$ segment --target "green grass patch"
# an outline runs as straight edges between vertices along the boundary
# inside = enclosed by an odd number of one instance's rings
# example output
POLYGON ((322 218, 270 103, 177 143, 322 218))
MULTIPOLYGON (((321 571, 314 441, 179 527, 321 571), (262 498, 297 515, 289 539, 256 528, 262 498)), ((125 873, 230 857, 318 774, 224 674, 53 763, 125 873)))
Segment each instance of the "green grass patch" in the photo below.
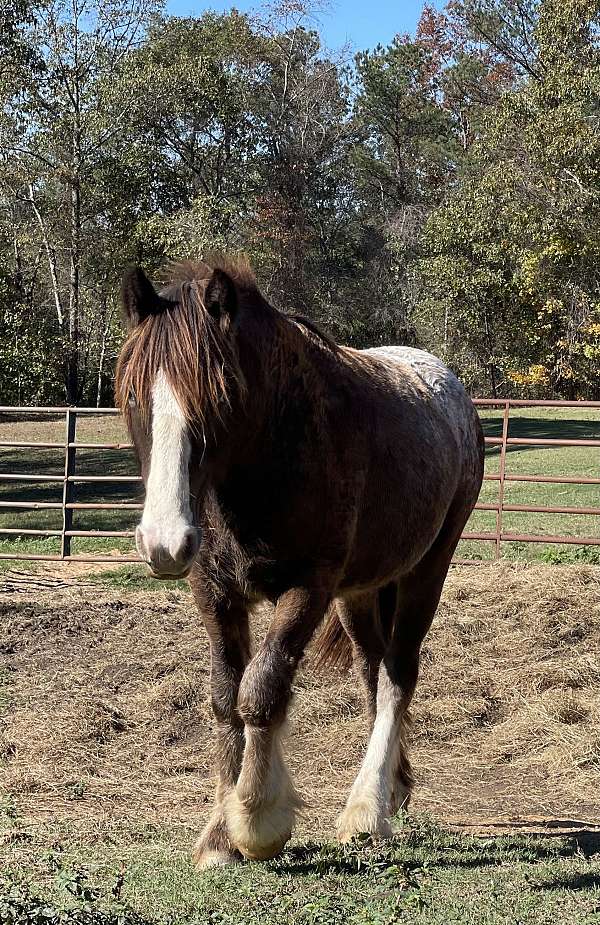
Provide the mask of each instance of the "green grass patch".
MULTIPOLYGON (((506 448, 506 475, 527 475, 599 477, 598 459, 600 454, 598 448, 521 445, 515 444, 506 448)), ((600 439, 600 414, 597 409, 541 408, 519 408, 511 411, 508 434, 509 438, 572 439, 600 439)), ((548 507, 598 507, 598 486, 567 484, 505 481, 504 503, 548 507)), ((504 511, 502 521, 503 532, 523 534, 585 536, 600 537, 600 517, 593 515, 571 515, 504 511)), ((564 546, 540 543, 502 543, 501 550, 505 559, 569 563, 600 563, 600 546, 564 546)), ((457 552, 458 557, 486 560, 495 558, 494 542, 462 541, 457 552)), ((475 511, 465 529, 470 532, 494 532, 496 527, 496 513, 475 511)), ((502 413, 497 410, 480 409, 485 436, 498 437, 502 432, 502 413)), ((500 465, 500 446, 486 446, 486 474, 498 473, 500 465)), ((488 481, 483 484, 479 501, 493 504, 498 498, 498 482, 488 481)))
MULTIPOLYGON (((58 503, 62 501, 63 483, 48 478, 55 475, 61 477, 65 467, 65 451, 60 448, 14 447, 0 447, 0 473, 37 475, 41 481, 0 480, 0 501, 37 504, 58 503)), ((0 417, 0 437, 7 441, 63 443, 65 438, 65 415, 13 414, 3 413, 0 417)), ((134 451, 130 449, 102 449, 93 447, 77 450, 75 474, 80 476, 101 475, 129 476, 138 474, 134 451)), ((74 483, 72 500, 81 503, 106 503, 139 502, 144 497, 140 483, 108 482, 74 483)), ((118 415, 81 415, 78 420, 76 440, 80 443, 101 444, 128 444, 129 440, 124 423, 118 415)), ((94 509, 73 511, 73 530, 133 530, 139 512, 126 509, 107 510, 94 509)), ((2 508, 0 515, 0 528, 61 530, 62 526, 62 511, 43 507, 32 509, 18 508, 2 508)), ((3 538, 0 552, 59 554, 60 537, 51 537, 43 541, 43 547, 37 549, 33 537, 15 535, 3 538)), ((87 539, 73 538, 73 554, 98 552, 101 556, 108 549, 132 550, 132 541, 118 538, 87 539)))
MULTIPOLYGON (((35 538, 24 536, 22 537, 0 538, 0 553, 15 555, 17 559, 0 559, 0 573, 17 568, 21 571, 26 570, 34 572, 44 566, 44 561, 36 560, 19 559, 18 557, 28 555, 57 556, 60 554, 60 538, 35 538)), ((109 556, 130 555, 134 554, 131 542, 125 538, 102 538, 86 537, 84 538, 73 538, 71 550, 72 555, 88 555, 109 556)))
POLYGON ((408 922, 418 925, 498 925, 506 923, 563 923, 598 925, 600 917, 600 845, 581 840, 507 836, 488 838, 452 834, 417 818, 408 824, 403 835, 383 844, 365 838, 346 846, 312 843, 293 846, 272 862, 217 869, 200 874, 193 870, 179 832, 170 845, 159 832, 147 841, 90 844, 86 849, 56 842, 51 850, 41 852, 32 846, 16 851, 20 861, 11 864, 10 851, 0 849, 6 860, 0 878, 0 920, 26 925, 41 922, 68 922, 95 925, 168 925, 279 925, 285 921, 302 925, 385 925, 408 922))
POLYGON ((175 579, 168 581, 158 580, 149 576, 145 565, 128 564, 115 569, 105 570, 90 575, 88 580, 93 583, 97 583, 103 587, 108 587, 130 591, 138 591, 189 590, 188 581, 175 579))
POLYGON ((549 545, 542 548, 540 557, 542 560, 551 564, 557 564, 600 565, 600 547, 582 546, 566 546, 549 545))

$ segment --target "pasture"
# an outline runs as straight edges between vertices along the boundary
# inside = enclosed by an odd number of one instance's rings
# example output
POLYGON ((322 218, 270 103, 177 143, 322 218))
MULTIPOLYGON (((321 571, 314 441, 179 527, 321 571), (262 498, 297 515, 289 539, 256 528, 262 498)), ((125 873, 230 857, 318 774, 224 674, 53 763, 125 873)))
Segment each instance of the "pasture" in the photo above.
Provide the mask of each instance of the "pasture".
POLYGON ((53 579, 7 572, 0 602, 3 630, 0 650, 0 920, 24 924, 49 920, 29 913, 39 902, 59 920, 62 907, 72 908, 72 922, 107 923, 337 923, 548 922, 597 923, 600 919, 600 586, 597 567, 504 563, 452 569, 434 628, 425 645, 422 677, 415 699, 412 755, 417 775, 415 799, 401 835, 388 845, 363 841, 341 849, 333 844, 333 824, 357 767, 366 732, 358 687, 352 675, 319 676, 307 661, 298 679, 288 741, 291 768, 309 807, 287 851, 276 861, 196 875, 188 862, 188 849, 210 808, 213 720, 208 702, 208 646, 186 590, 158 585, 154 593, 110 589, 98 574, 72 584, 53 579))
MULTIPOLYGON (((333 842, 334 823, 358 767, 366 732, 358 685, 352 675, 320 676, 307 658, 298 677, 287 745, 292 773, 309 805, 286 852, 274 861, 196 875, 188 861, 190 845, 208 815, 213 787, 213 721, 208 696, 208 645, 185 584, 147 581, 142 567, 0 561, 0 922, 105 925, 188 925, 210 923, 423 923, 600 923, 600 547, 505 544, 503 562, 452 568, 435 624, 425 644, 422 677, 415 696, 412 757, 418 779, 411 810, 392 843, 378 844, 366 839, 341 848, 333 842)), ((511 413, 511 436, 600 438, 598 411, 525 409, 511 413)), ((596 449, 509 447, 507 472, 598 476, 596 449)), ((506 501, 554 506, 597 506, 597 486, 506 483, 506 501)), ((507 530, 600 536, 600 517, 506 513, 507 530)), ((61 450, 0 449, 1 472, 61 473, 65 461, 61 450)), ((0 440, 62 441, 64 419, 13 419, 0 417, 0 440)), ((78 474, 133 473, 136 467, 131 452, 84 450, 77 453, 78 474)), ((79 442, 127 442, 120 419, 93 415, 77 425, 79 442)), ((135 521, 135 511, 77 511, 76 529, 129 530, 135 521)), ((0 482, 0 499, 60 501, 60 488, 51 483, 0 482)), ((137 485, 78 485, 77 501, 135 501, 142 497, 137 485)), ((2 510, 0 522, 7 527, 59 529, 61 512, 2 510)), ((12 536, 1 541, 2 551, 57 552, 59 540, 12 536)), ((128 538, 73 539, 73 553, 129 551, 128 538)), ((486 559, 493 555, 493 544, 462 543, 458 555, 486 559)), ((476 511, 468 529, 492 530, 495 514, 476 511)), ((501 433, 500 413, 482 412, 487 436, 501 433)), ((498 449, 487 447, 486 471, 498 471, 498 449)), ((494 501, 498 484, 486 482, 480 500, 494 501)), ((259 633, 268 615, 256 618, 259 633)))

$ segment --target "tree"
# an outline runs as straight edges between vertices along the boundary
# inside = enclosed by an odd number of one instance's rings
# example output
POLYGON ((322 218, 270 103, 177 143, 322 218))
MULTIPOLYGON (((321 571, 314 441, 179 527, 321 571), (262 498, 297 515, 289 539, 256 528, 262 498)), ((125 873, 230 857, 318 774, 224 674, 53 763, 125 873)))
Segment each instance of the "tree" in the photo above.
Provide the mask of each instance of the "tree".
POLYGON ((488 59, 495 59, 510 65, 520 76, 538 79, 543 71, 543 65, 539 60, 538 41, 536 31, 541 0, 451 0, 448 9, 453 33, 458 44, 478 45, 488 59))
POLYGON ((141 211, 137 237, 147 260, 158 265, 168 256, 189 256, 219 244, 228 247, 239 245, 243 236, 242 227, 250 209, 257 182, 255 159, 257 133, 253 118, 252 73, 259 63, 256 38, 246 17, 234 12, 226 15, 207 13, 198 19, 160 18, 150 29, 143 45, 132 54, 123 75, 120 94, 130 96, 134 101, 128 132, 136 161, 131 170, 140 172, 140 185, 145 184, 145 212, 141 211))
POLYGON ((597 394, 597 366, 600 328, 598 275, 600 183, 597 117, 599 109, 600 61, 595 37, 600 9, 590 0, 568 0, 559 7, 547 0, 541 3, 535 31, 537 74, 503 97, 492 126, 475 148, 469 172, 448 202, 429 219, 425 254, 419 262, 417 274, 430 331, 444 327, 446 355, 460 366, 466 349, 474 356, 473 381, 481 381, 478 370, 486 369, 491 390, 530 387, 566 395, 597 394))
POLYGON ((33 246, 42 250, 45 259, 47 288, 53 305, 55 335, 64 355, 64 381, 66 401, 74 404, 82 397, 91 343, 95 333, 97 292, 93 291, 91 277, 81 275, 86 261, 94 255, 96 229, 106 221, 105 205, 93 192, 96 171, 101 171, 107 150, 122 131, 128 102, 122 99, 119 111, 107 105, 106 88, 137 40, 152 9, 145 0, 53 0, 36 9, 35 16, 20 29, 20 46, 36 51, 20 56, 28 62, 27 80, 8 97, 8 120, 3 129, 2 148, 5 156, 2 182, 8 198, 19 205, 19 220, 29 228, 33 246))
POLYGON ((323 323, 338 339, 360 347, 380 343, 417 343, 443 355, 477 392, 592 395, 598 390, 595 369, 600 351, 598 117, 599 107, 598 10, 593 0, 567 0, 558 7, 549 0, 453 0, 442 12, 426 5, 414 37, 398 36, 387 46, 359 53, 353 67, 345 51, 334 53, 323 46, 313 13, 303 0, 283 0, 259 16, 235 12, 180 18, 160 15, 152 0, 45 0, 37 4, 0 0, 0 381, 6 401, 111 401, 111 376, 121 337, 116 294, 124 265, 134 261, 157 273, 172 259, 200 256, 214 247, 248 251, 267 296, 284 310, 307 313, 323 323))
POLYGON ((334 203, 343 208, 340 171, 348 164, 348 149, 352 142, 353 128, 349 119, 348 87, 342 54, 334 57, 323 48, 317 32, 310 27, 310 14, 304 3, 283 3, 256 26, 260 41, 262 63, 254 86, 255 114, 259 136, 258 167, 261 185, 255 214, 250 218, 249 241, 266 278, 268 292, 280 306, 322 317, 335 299, 333 278, 326 294, 323 289, 330 263, 331 251, 339 239, 339 214, 334 203))

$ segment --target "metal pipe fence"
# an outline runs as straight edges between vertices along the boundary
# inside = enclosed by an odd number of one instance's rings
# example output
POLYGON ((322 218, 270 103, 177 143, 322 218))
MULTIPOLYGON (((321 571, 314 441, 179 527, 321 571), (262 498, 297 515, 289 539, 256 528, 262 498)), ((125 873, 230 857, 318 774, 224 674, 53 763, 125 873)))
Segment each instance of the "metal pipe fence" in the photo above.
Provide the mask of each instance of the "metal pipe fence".
MULTIPOLYGON (((0 525, 0 537, 54 537, 59 539, 60 551, 54 554, 23 553, 17 548, 0 553, 0 559, 39 560, 45 561, 140 562, 134 554, 72 554, 72 538, 133 538, 134 530, 74 530, 74 512, 79 511, 139 511, 144 504, 134 501, 77 501, 77 486, 86 484, 139 485, 142 477, 132 474, 77 474, 77 451, 82 450, 125 452, 132 449, 131 443, 77 442, 77 423, 83 417, 93 415, 118 415, 118 408, 33 407, 0 406, 0 424, 4 413, 25 418, 29 415, 64 416, 64 441, 0 440, 0 449, 39 450, 60 450, 64 455, 63 472, 33 473, 0 472, 0 482, 33 483, 62 486, 62 501, 47 501, 12 499, 0 499, 0 514, 5 510, 32 511, 59 511, 62 518, 61 529, 6 527, 0 525)), ((485 438, 486 447, 499 448, 499 467, 497 472, 485 472, 484 481, 498 483, 497 499, 492 502, 478 501, 474 510, 495 513, 495 529, 491 531, 465 530, 461 539, 494 544, 494 558, 501 558, 502 544, 514 542, 521 543, 572 544, 583 546, 600 546, 600 535, 588 536, 511 532, 504 529, 503 514, 508 513, 525 513, 600 516, 600 507, 590 506, 515 504, 506 502, 506 485, 513 482, 564 485, 600 485, 600 453, 598 457, 598 478, 568 473, 562 475, 526 474, 507 471, 507 450, 511 447, 565 447, 600 448, 600 439, 588 439, 510 436, 511 409, 534 408, 583 408, 600 410, 600 402, 490 399, 474 399, 476 406, 483 409, 499 409, 502 416, 501 436, 485 438)))
POLYGON ((73 537, 104 538, 134 538, 134 530, 78 530, 73 528, 74 511, 91 511, 141 510, 144 504, 136 502, 77 502, 76 485, 88 484, 138 485, 143 481, 139 475, 104 474, 84 475, 76 473, 77 450, 116 451, 132 450, 132 444, 124 442, 112 443, 78 442, 76 438, 78 421, 81 416, 102 415, 119 415, 119 410, 115 408, 29 407, 0 406, 0 422, 3 414, 20 415, 64 416, 64 441, 36 441, 0 440, 0 450, 7 448, 47 450, 62 450, 64 454, 64 468, 62 473, 12 473, 0 472, 0 482, 7 481, 62 485, 62 500, 55 502, 0 500, 0 510, 54 510, 62 512, 62 529, 31 529, 0 526, 0 536, 41 537, 60 537, 60 552, 55 554, 23 553, 17 549, 0 553, 0 559, 12 559, 40 561, 139 562, 139 557, 133 554, 111 555, 72 554, 71 549, 73 537))
MULTIPOLYGON (((600 507, 575 507, 511 504, 505 501, 506 482, 529 482, 544 484, 600 485, 600 478, 578 475, 550 476, 507 472, 507 449, 511 446, 550 447, 573 447, 600 448, 600 439, 563 439, 544 437, 537 438, 509 437, 510 413, 513 408, 576 408, 600 409, 600 402, 585 401, 511 400, 507 399, 474 399, 475 406, 483 408, 499 408, 502 412, 502 433, 500 437, 485 437, 485 445, 500 447, 499 471, 495 473, 484 473, 484 481, 498 481, 498 493, 496 503, 477 502, 475 510, 496 512, 495 531, 464 531, 461 539, 495 543, 495 559, 500 559, 502 544, 512 542, 589 546, 600 546, 600 536, 581 536, 558 534, 515 533, 504 530, 503 515, 509 512, 550 514, 587 515, 600 515, 600 507)), ((600 457, 598 468, 600 477, 600 457)))

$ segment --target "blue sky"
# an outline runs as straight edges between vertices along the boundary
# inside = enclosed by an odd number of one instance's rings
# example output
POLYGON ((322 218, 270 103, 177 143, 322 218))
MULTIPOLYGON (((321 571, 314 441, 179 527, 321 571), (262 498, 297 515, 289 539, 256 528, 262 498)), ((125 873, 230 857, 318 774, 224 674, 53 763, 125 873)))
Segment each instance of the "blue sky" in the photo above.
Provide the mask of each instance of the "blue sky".
MULTIPOLYGON (((354 50, 373 48, 377 43, 388 44, 396 33, 413 33, 425 0, 337 0, 333 0, 328 12, 320 14, 321 32, 328 46, 336 48, 349 41, 354 50)), ((206 8, 224 12, 233 5, 242 12, 257 8, 260 4, 251 0, 239 0, 235 3, 224 0, 210 0, 206 3, 195 0, 167 0, 167 11, 176 15, 200 15, 206 8)), ((442 3, 438 0, 432 4, 440 8, 442 3)))

